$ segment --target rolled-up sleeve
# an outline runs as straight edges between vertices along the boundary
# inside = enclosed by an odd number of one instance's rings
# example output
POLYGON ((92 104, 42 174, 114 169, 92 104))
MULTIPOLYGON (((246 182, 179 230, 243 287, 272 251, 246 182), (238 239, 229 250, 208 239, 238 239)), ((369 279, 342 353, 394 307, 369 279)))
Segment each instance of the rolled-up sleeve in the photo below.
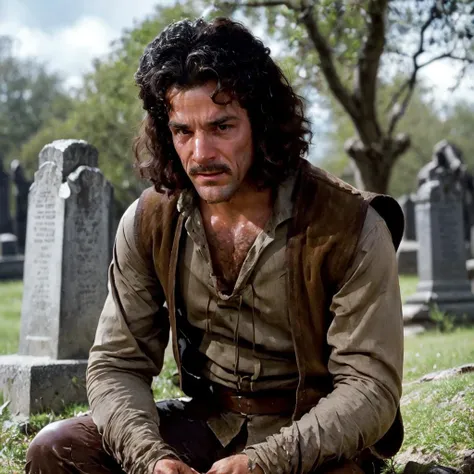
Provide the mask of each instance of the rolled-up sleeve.
POLYGON ((87 389, 93 419, 103 437, 104 446, 117 460, 128 474, 151 473, 155 462, 164 457, 177 457, 161 438, 159 431, 159 420, 151 388, 152 377, 160 373, 163 363, 164 353, 169 337, 169 324, 164 302, 164 294, 150 262, 145 262, 136 248, 134 240, 134 223, 137 201, 125 213, 118 227, 112 262, 109 270, 108 295, 99 322, 94 344, 90 352, 87 374, 87 389))
POLYGON ((403 329, 402 310, 395 251, 390 234, 382 218, 370 207, 365 221, 353 263, 346 273, 342 286, 332 300, 331 309, 333 319, 327 334, 327 342, 331 349, 328 365, 334 384, 334 390, 299 420, 275 435, 268 437, 265 442, 247 448, 246 452, 251 460, 257 464, 268 474, 309 472, 330 460, 353 457, 362 450, 375 444, 388 430, 395 418, 401 395, 403 360, 403 329))

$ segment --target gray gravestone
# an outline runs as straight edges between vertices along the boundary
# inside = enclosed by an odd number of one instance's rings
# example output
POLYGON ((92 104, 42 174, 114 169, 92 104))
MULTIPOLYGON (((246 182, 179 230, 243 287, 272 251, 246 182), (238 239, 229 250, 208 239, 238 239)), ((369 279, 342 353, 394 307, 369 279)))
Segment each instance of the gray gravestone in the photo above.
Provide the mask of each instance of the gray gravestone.
POLYGON ((398 200, 404 214, 405 224, 404 239, 413 241, 416 240, 415 214, 415 203, 414 198, 411 194, 401 196, 398 200))
POLYGON ((18 253, 17 238, 14 234, 10 234, 4 233, 6 234, 0 234, 0 258, 15 256, 18 253))
POLYGON ((401 196, 398 200, 404 214, 405 222, 405 227, 403 239, 398 249, 397 254, 398 266, 399 274, 417 274, 417 259, 418 243, 416 240, 415 217, 415 200, 412 194, 401 196))
POLYGON ((0 234, 13 232, 12 222, 10 212, 10 178, 9 174, 4 171, 3 162, 2 156, 0 156, 0 234))
MULTIPOLYGON (((107 293, 107 272, 110 261, 110 237, 113 191, 111 186, 97 167, 97 150, 83 141, 61 140, 46 146, 40 153, 40 166, 30 191, 28 213, 25 260, 24 283, 19 352, 11 362, 17 364, 20 359, 24 361, 24 366, 17 370, 18 376, 16 386, 24 385, 24 378, 30 373, 29 392, 17 401, 13 401, 15 390, 10 388, 8 393, 17 409, 24 413, 24 407, 29 406, 28 414, 35 411, 58 406, 59 399, 67 400, 60 404, 86 401, 84 382, 88 353, 92 344, 97 324, 107 293), (51 366, 50 383, 54 378, 57 390, 37 385, 41 379, 48 380, 46 366, 51 366), (44 377, 35 377, 32 373, 42 373, 44 377), (79 380, 78 386, 72 387, 74 380, 79 380), (42 393, 42 400, 37 398, 42 393)), ((6 382, 13 372, 11 365, 3 370, 3 386, 12 386, 12 382, 6 382)), ((0 359, 0 363, 8 365, 7 361, 0 359)))
POLYGON ((24 261, 23 256, 18 254, 18 243, 17 238, 14 234, 6 233, 4 234, 0 234, 0 280, 17 280, 22 278, 24 261))
POLYGON ((406 323, 430 321, 429 311, 436 306, 440 311, 460 317, 474 318, 474 295, 471 291, 466 269, 466 253, 464 237, 462 186, 456 173, 448 167, 438 166, 437 161, 433 160, 420 184, 416 197, 416 234, 418 238, 418 269, 419 281, 416 293, 408 299, 404 307, 404 319, 406 323))
POLYGON ((23 168, 18 160, 13 160, 11 164, 11 172, 14 185, 15 203, 15 233, 18 239, 19 252, 24 253, 26 240, 27 213, 29 192, 32 182, 26 178, 23 168))

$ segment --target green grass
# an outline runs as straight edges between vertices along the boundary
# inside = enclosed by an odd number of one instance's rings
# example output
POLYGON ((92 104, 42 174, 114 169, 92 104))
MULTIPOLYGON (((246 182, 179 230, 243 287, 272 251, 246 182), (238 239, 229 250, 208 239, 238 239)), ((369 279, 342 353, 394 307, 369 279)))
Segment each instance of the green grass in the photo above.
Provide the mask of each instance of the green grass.
POLYGON ((443 380, 419 383, 417 381, 426 374, 474 362, 474 328, 458 328, 448 334, 432 331, 420 335, 407 337, 405 341, 404 385, 401 409, 405 427, 405 439, 401 450, 394 460, 400 471, 409 459, 422 463, 435 463, 459 468, 461 461, 460 452, 474 447, 474 373, 467 374, 443 380))
POLYGON ((401 295, 403 303, 407 297, 415 293, 418 280, 418 276, 414 275, 400 275, 399 278, 401 295))
POLYGON ((0 354, 16 353, 18 347, 20 324, 20 315, 22 299, 23 286, 22 282, 0 282, 0 354))
POLYGON ((474 363, 474 328, 459 328, 450 333, 428 332, 415 337, 406 337, 405 342, 404 383, 418 379, 425 374, 461 365, 467 363, 474 363))
MULTIPOLYGON (((464 449, 471 449, 474 445, 474 374, 468 374, 451 379, 435 382, 415 383, 422 375, 435 371, 474 362, 474 328, 460 328, 450 333, 429 332, 421 335, 407 337, 405 341, 404 392, 402 400, 402 411, 405 427, 405 440, 401 451, 393 461, 397 471, 411 459, 459 467, 459 452, 464 449)), ((16 425, 8 426, 10 416, 7 409, 0 413, 0 424, 7 423, 0 431, 0 474, 19 474, 23 472, 23 464, 28 443, 41 428, 54 420, 66 418, 87 410, 88 406, 72 406, 59 415, 44 413, 30 417, 29 424, 19 429, 16 425)), ((16 283, 0 283, 0 354, 15 352, 18 342, 22 284, 16 283)), ((172 376, 177 371, 173 360, 168 359, 159 378, 154 381, 153 390, 156 400, 178 396, 181 392, 172 384, 172 376)), ((417 277, 401 276, 400 282, 403 298, 416 291, 417 277)))
POLYGON ((402 412, 405 428, 405 439, 401 451, 395 459, 403 466, 409 458, 425 463, 435 463, 459 468, 461 461, 460 453, 464 450, 472 449, 474 445, 474 374, 470 373, 450 379, 410 385, 405 391, 402 401, 402 412))

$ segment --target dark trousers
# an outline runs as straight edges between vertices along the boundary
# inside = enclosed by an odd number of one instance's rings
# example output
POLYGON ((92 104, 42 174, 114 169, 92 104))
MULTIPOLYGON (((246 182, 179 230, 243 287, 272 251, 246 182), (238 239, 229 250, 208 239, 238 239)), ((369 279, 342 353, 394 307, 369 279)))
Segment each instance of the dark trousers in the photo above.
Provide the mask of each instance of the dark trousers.
MULTIPOLYGON (((113 457, 103 449, 101 437, 90 415, 85 415, 52 423, 39 432, 32 442, 28 450, 25 470, 27 474, 125 474, 113 457)), ((169 400, 156 403, 160 419, 160 433, 164 441, 174 449, 185 463, 202 473, 206 473, 215 461, 240 452, 244 449, 247 436, 244 429, 229 445, 224 448, 206 424, 207 415, 201 403, 187 402, 179 400, 169 400)), ((319 471, 334 474, 363 474, 362 470, 355 462, 345 461, 333 465, 319 471)))

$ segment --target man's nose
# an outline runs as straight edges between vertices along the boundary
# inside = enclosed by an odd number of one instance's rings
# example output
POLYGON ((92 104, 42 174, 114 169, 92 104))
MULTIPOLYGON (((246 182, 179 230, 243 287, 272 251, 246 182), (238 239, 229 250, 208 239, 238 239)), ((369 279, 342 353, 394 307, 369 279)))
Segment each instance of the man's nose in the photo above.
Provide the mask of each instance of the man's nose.
POLYGON ((205 133, 196 133, 193 139, 193 160, 198 163, 202 163, 214 158, 214 148, 212 142, 212 138, 205 133))

